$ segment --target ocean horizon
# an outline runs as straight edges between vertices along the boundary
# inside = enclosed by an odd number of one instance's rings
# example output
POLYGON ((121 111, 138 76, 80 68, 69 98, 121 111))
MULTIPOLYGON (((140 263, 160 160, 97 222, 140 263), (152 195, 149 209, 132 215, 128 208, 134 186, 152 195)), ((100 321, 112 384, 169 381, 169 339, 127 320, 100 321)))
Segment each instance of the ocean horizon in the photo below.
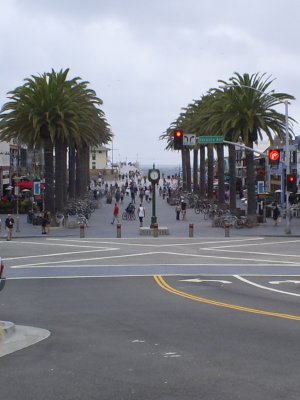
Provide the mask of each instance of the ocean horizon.
MULTIPOLYGON (((163 173, 165 176, 179 174, 182 168, 181 169, 181 165, 171 164, 155 164, 155 168, 159 170, 160 170, 161 177, 163 173)), ((153 164, 141 164, 139 167, 140 171, 145 175, 149 174, 148 173, 148 170, 153 168, 153 164)))

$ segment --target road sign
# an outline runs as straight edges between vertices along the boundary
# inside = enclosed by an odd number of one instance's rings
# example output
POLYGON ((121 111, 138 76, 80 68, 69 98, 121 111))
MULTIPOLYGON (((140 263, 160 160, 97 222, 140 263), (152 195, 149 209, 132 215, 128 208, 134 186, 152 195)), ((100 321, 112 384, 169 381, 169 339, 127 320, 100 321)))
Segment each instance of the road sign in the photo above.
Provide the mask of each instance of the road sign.
POLYGON ((223 143, 224 137, 222 136, 199 136, 198 139, 198 143, 201 144, 210 144, 219 143, 223 143))
POLYGON ((193 147, 196 143, 196 135, 192 134, 184 134, 183 137, 183 146, 185 146, 189 147, 189 146, 193 147))
POLYGON ((261 194, 265 192, 264 181, 258 181, 257 184, 257 194, 261 194))

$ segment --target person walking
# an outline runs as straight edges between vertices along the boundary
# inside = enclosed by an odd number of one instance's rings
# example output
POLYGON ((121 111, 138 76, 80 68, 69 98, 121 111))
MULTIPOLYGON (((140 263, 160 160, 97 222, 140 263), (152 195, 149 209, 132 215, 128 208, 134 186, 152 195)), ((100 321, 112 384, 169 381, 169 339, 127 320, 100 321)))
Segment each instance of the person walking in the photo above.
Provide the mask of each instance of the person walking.
POLYGON ((41 223, 42 229, 42 234, 46 234, 47 232, 46 233, 47 219, 47 214, 48 213, 44 212, 41 218, 42 219, 41 223))
POLYGON ((277 204, 277 202, 275 202, 273 208, 273 215, 274 225, 277 226, 278 220, 278 219, 280 216, 280 212, 279 208, 277 204))
POLYGON ((119 222, 119 207, 117 203, 116 202, 113 210, 113 219, 111 223, 111 224, 115 224, 114 223, 116 219, 118 224, 119 222))
POLYGON ((187 204, 184 199, 185 198, 182 198, 181 203, 181 208, 182 220, 184 220, 186 215, 186 212, 187 204))
POLYGON ((11 241, 12 237, 12 232, 14 224, 14 220, 10 213, 8 215, 5 221, 5 225, 7 233, 7 241, 11 241))
POLYGON ((176 220, 180 220, 180 218, 181 206, 178 202, 175 207, 176 216, 176 220))
POLYGON ((142 204, 143 203, 141 203, 138 209, 138 215, 140 223, 140 227, 144 226, 143 225, 143 219, 145 216, 145 209, 142 204))

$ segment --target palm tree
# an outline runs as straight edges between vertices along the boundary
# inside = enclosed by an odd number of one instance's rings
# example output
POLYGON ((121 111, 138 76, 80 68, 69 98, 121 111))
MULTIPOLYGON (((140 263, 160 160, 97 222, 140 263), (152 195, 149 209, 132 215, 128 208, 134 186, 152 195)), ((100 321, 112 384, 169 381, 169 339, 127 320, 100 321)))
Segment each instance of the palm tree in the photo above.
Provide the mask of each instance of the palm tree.
MULTIPOLYGON (((220 80, 219 82, 224 86, 220 90, 218 97, 218 110, 223 109, 217 114, 212 115, 212 123, 218 123, 222 128, 223 132, 230 132, 231 138, 236 142, 240 136, 243 141, 248 147, 253 148, 253 144, 259 139, 262 140, 264 132, 272 143, 274 135, 284 139, 285 133, 285 115, 278 112, 275 107, 281 104, 286 100, 292 100, 294 97, 285 93, 268 92, 269 88, 273 81, 264 74, 257 73, 250 75, 246 73, 242 75, 235 73, 228 82, 220 80)), ((255 219, 256 217, 256 200, 255 185, 254 162, 254 153, 251 151, 246 151, 247 189, 248 196, 247 211, 249 217, 255 219)))
POLYGON ((8 93, 10 101, 3 105, 0 116, 0 140, 8 140, 16 138, 32 147, 44 148, 45 174, 45 192, 44 197, 46 209, 54 213, 55 209, 54 195, 53 150, 56 149, 57 174, 56 179, 56 195, 60 209, 62 200, 65 196, 61 194, 62 190, 62 183, 67 175, 63 172, 66 167, 65 156, 67 146, 74 144, 81 146, 85 141, 93 144, 99 140, 99 131, 105 139, 110 136, 107 130, 103 134, 103 113, 99 107, 103 102, 95 96, 95 92, 87 88, 87 82, 79 82, 79 76, 68 81, 67 77, 69 70, 56 72, 52 70, 51 72, 25 79, 25 84, 8 93), (58 173, 61 168, 63 173, 58 173))

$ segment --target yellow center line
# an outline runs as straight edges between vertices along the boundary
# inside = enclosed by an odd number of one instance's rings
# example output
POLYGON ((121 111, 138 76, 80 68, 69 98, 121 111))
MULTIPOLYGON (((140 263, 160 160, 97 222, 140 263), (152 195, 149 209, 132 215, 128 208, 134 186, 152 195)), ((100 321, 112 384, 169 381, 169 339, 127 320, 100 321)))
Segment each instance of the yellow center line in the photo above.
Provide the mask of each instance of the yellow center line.
POLYGON ((176 289, 172 287, 165 281, 163 277, 159 275, 155 275, 154 278, 157 284, 163 289, 171 293, 191 300, 216 306, 235 310, 250 313, 270 316, 280 318, 292 320, 300 321, 300 316, 278 313, 269 311, 246 307, 227 303, 220 302, 218 301, 196 296, 190 294, 176 289))

